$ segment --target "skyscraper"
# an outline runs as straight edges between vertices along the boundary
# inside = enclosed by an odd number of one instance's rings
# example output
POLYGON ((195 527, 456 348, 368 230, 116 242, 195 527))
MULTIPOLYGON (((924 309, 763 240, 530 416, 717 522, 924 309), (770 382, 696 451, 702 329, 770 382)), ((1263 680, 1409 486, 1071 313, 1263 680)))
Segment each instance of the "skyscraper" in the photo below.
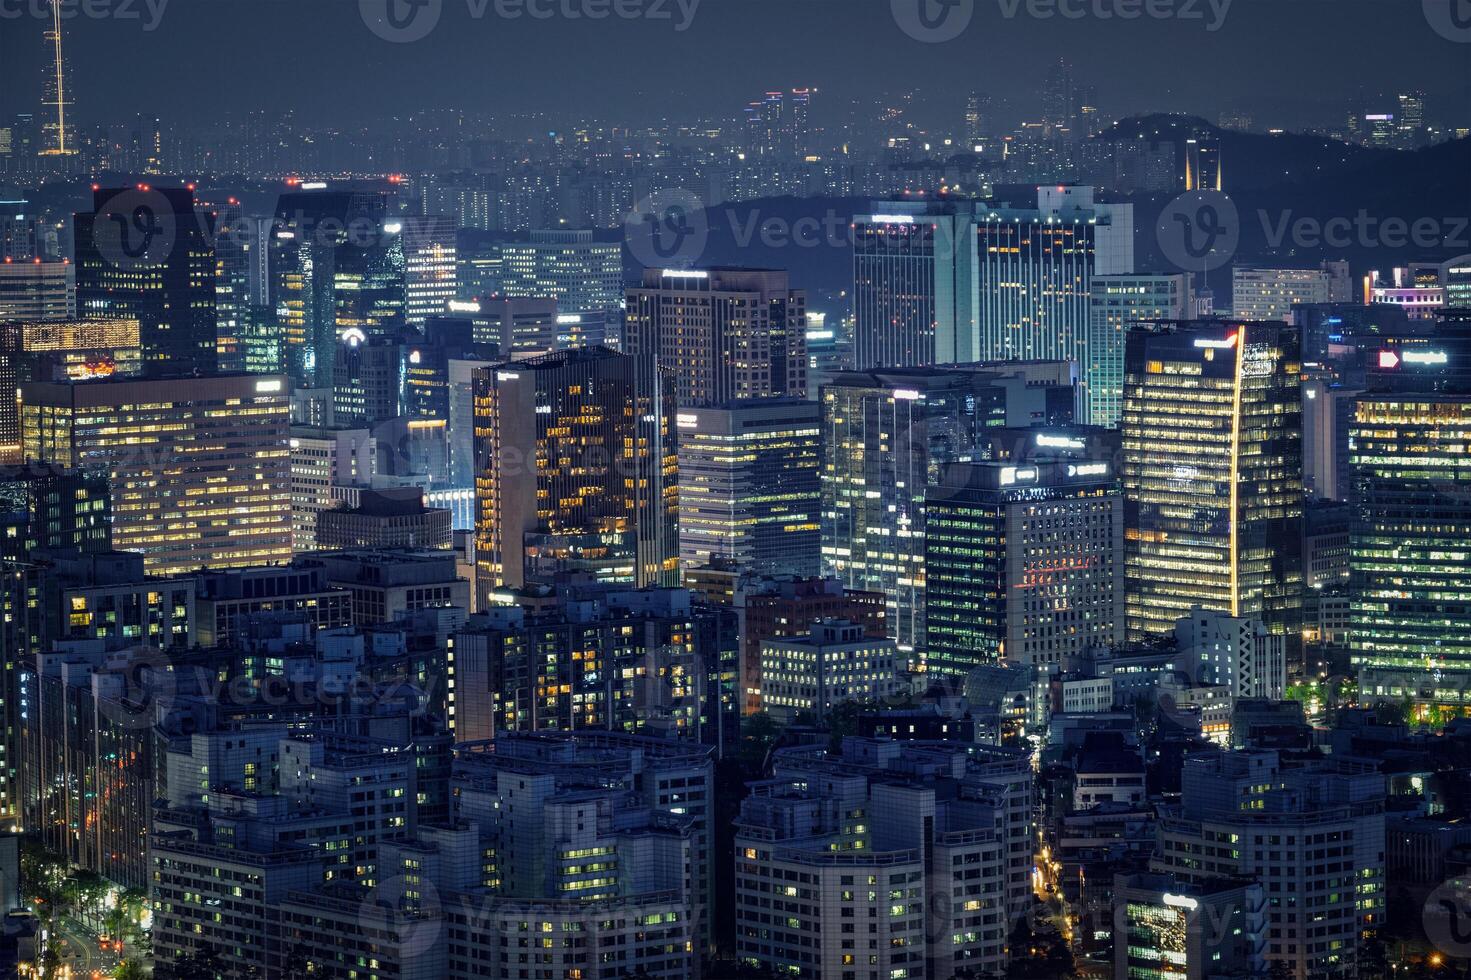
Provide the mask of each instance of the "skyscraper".
POLYGON ((63 319, 76 316, 76 292, 74 266, 68 261, 47 262, 38 257, 27 261, 0 261, 0 318, 26 321, 56 319, 63 319))
POLYGON ((311 189, 283 193, 277 203, 276 226, 270 249, 270 302, 274 304, 280 337, 284 341, 288 373, 296 386, 312 389, 330 389, 333 383, 335 355, 340 335, 350 324, 338 321, 340 313, 353 320, 365 336, 374 331, 373 312, 391 313, 395 299, 401 316, 404 302, 401 241, 388 233, 385 197, 376 193, 311 189), (339 265, 343 287, 367 286, 370 290, 361 297, 339 297, 339 265), (399 244, 396 297, 394 287, 392 244, 399 244))
POLYGON ((145 373, 161 376, 214 372, 218 365, 216 311, 216 254, 208 223, 196 209, 192 189, 143 186, 135 188, 97 188, 93 195, 93 211, 74 215, 77 309, 83 319, 129 317, 139 320, 145 373))
POLYGON ((932 487, 926 509, 925 546, 925 623, 927 670, 963 676, 976 667, 1007 660, 1053 673, 1091 647, 1119 645, 1124 639, 1123 506, 1117 476, 1105 455, 1086 452, 1086 442, 1063 433, 1041 429, 1027 438, 1026 450, 1005 461, 949 464, 932 487), (1075 453, 1053 446, 1077 445, 1075 453))
POLYGON ((1287 634, 1291 652, 1301 624, 1301 525, 1303 504, 1299 333, 1285 324, 1201 321, 1132 329, 1127 340, 1122 434, 1129 634, 1132 639, 1167 632, 1194 607, 1262 620, 1273 632, 1287 634))
POLYGON ((1089 331, 1086 346, 1087 362, 1080 366, 1083 372, 1084 416, 1090 425, 1117 426, 1122 409, 1124 347, 1131 326, 1142 322, 1187 319, 1191 314, 1191 291, 1189 277, 1183 274, 1169 275, 1101 275, 1093 277, 1089 331))
POLYGON ((275 358, 262 348, 266 346, 261 326, 271 313, 267 308, 269 293, 269 267, 268 262, 271 222, 265 218, 246 215, 237 199, 229 198, 219 210, 214 237, 217 264, 215 277, 217 330, 217 350, 220 370, 226 372, 274 373, 282 369, 277 364, 267 371, 258 370, 263 361, 272 362, 275 358))
POLYGON ((991 120, 990 116, 991 104, 990 98, 980 92, 973 92, 968 96, 964 120, 965 151, 972 151, 981 146, 984 139, 989 135, 991 120))
POLYGON ((720 557, 731 561, 743 571, 766 575, 816 576, 821 564, 820 407, 816 401, 774 399, 679 411, 677 418, 680 485, 679 529, 681 562, 687 569, 703 566, 720 557))
POLYGON ((673 383, 649 361, 602 348, 582 348, 475 371, 476 587, 482 609, 495 589, 514 588, 567 571, 587 571, 606 581, 675 585, 678 578, 678 494, 673 383))
POLYGON ((1332 291, 1332 279, 1328 271, 1321 269, 1275 269, 1241 266, 1234 266, 1233 271, 1233 290, 1232 315, 1238 319, 1249 321, 1292 321, 1294 306, 1342 301, 1347 301, 1348 297, 1335 297, 1332 291))
POLYGON ((63 22, 66 18, 62 0, 48 0, 50 24, 44 36, 46 44, 45 75, 43 106, 46 112, 42 128, 44 146, 40 153, 44 156, 68 157, 77 154, 74 119, 71 114, 73 96, 70 81, 70 70, 64 56, 63 22))
POLYGON ((680 407, 718 405, 737 400, 805 395, 807 374, 805 293, 791 289, 786 271, 714 268, 707 270, 647 269, 641 287, 628 290, 625 348, 632 355, 656 358, 660 367, 671 372, 680 407))
POLYGON ((446 313, 448 302, 456 298, 458 269, 456 227, 453 217, 445 215, 409 215, 402 218, 406 300, 405 319, 409 325, 422 328, 427 317, 446 313))
POLYGON ((1434 345, 1384 348, 1368 381, 1369 390, 1359 395, 1349 427, 1352 515, 1350 534, 1350 647, 1366 700, 1380 697, 1411 701, 1419 714, 1429 705, 1453 706, 1458 711, 1471 702, 1471 639, 1464 625, 1471 620, 1471 599, 1464 585, 1471 570, 1471 455, 1471 314, 1445 318, 1438 326, 1434 345))
POLYGON ((529 242, 508 243, 500 246, 501 270, 499 291, 511 298, 555 298, 560 311, 567 315, 604 313, 610 329, 609 342, 619 341, 624 303, 621 243, 594 241, 592 230, 532 230, 529 242))
POLYGON ((1093 187, 1073 185, 1038 187, 1036 208, 997 207, 977 215, 978 283, 977 320, 978 329, 977 360, 1066 359, 1082 366, 1090 364, 1091 306, 1094 276, 1132 273, 1134 264, 1132 205, 1095 203, 1093 187))
MULTIPOLYGON (((0 392, 16 392, 22 382, 78 380, 101 377, 137 375, 142 367, 138 320, 130 318, 88 320, 0 321, 0 392)), ((0 399, 0 459, 18 459, 20 448, 19 403, 13 396, 0 399)))
POLYGON ((842 373, 822 389, 823 467, 822 557, 846 588, 884 593, 889 601, 888 627, 905 653, 924 650, 925 556, 926 499, 931 483, 945 463, 963 459, 975 446, 980 429, 989 424, 1005 425, 1005 391, 992 384, 993 376, 969 369, 903 368, 886 371, 842 373))
POLYGON ((813 151, 811 122, 809 118, 814 90, 810 88, 795 88, 790 91, 790 109, 788 115, 787 129, 789 136, 789 152, 794 160, 801 161, 813 151))
POLYGON ((976 331, 977 285, 973 241, 973 205, 963 203, 874 202, 871 213, 854 216, 854 365, 857 370, 973 362, 981 357, 976 331))
POLYGON ((22 442, 25 458, 106 476, 112 489, 113 539, 116 549, 143 553, 149 573, 162 575, 290 560, 292 535, 288 452, 289 403, 284 377, 239 375, 159 380, 112 379, 82 382, 35 382, 21 385, 22 442))

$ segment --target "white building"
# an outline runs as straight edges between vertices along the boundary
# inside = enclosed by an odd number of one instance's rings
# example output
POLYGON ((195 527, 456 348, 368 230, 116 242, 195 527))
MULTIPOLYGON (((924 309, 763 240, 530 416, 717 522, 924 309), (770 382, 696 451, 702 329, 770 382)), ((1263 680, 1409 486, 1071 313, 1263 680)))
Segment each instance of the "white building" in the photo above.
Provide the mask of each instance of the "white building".
POLYGON ((1197 607, 1176 623, 1175 634, 1181 656, 1180 665, 1192 678, 1204 684, 1224 686, 1232 696, 1281 700, 1284 696, 1287 678, 1286 636, 1271 633, 1262 621, 1212 611, 1197 607))
POLYGON ((864 625, 840 621, 820 621, 806 638, 775 638, 764 641, 761 650, 761 670, 764 708, 781 724, 793 724, 803 714, 819 722, 834 707, 846 701, 868 701, 894 694, 903 688, 904 662, 893 639, 868 637, 864 625))
POLYGON ((361 487, 371 484, 376 465, 376 441, 369 428, 325 428, 293 425, 290 431, 290 459, 293 554, 299 554, 317 550, 316 522, 321 512, 337 507, 341 498, 332 491, 334 487, 346 486, 361 487))
POLYGON ((1346 277, 1341 275, 1335 264, 1330 263, 1319 269, 1273 269, 1238 265, 1233 267, 1233 289, 1232 316, 1238 320, 1293 322, 1293 307, 1297 305, 1349 301, 1346 277))
POLYGON ((1131 326, 1148 321, 1190 319, 1194 304, 1189 275, 1184 274, 1162 275, 1096 275, 1092 281, 1092 294, 1086 362, 1081 366, 1084 373, 1084 419, 1091 425, 1112 427, 1118 424, 1122 412, 1125 340, 1131 326))
POLYGON ((978 757, 971 745, 849 738, 838 755, 819 746, 782 750, 773 761, 773 779, 753 785, 735 826, 737 958, 750 965, 815 980, 948 977, 965 968, 983 974, 1003 971, 1010 927, 1026 909, 1031 861, 1031 776, 1023 756, 996 750, 978 757))
POLYGON ((1269 968, 1281 964, 1298 980, 1353 971, 1365 933, 1381 928, 1385 915, 1385 781, 1373 764, 1351 760, 1289 761, 1273 751, 1238 751, 1188 757, 1183 765, 1181 803, 1160 808, 1159 843, 1150 870, 1172 873, 1193 886, 1224 876, 1256 878, 1266 894, 1268 940, 1265 955, 1269 968))

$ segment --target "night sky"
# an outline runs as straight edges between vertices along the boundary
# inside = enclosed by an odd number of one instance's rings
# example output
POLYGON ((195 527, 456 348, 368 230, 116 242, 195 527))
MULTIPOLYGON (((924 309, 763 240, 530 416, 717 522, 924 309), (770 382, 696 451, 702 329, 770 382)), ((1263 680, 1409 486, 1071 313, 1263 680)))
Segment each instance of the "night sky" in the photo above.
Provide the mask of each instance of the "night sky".
MULTIPOLYGON (((813 84, 825 93, 827 106, 912 89, 921 96, 917 123, 953 126, 967 90, 979 89, 1010 101, 1016 118, 1035 116, 1042 77, 1059 56, 1072 61, 1077 79, 1097 86, 1100 106, 1110 118, 1148 111, 1192 112, 1212 119, 1227 107, 1251 110, 1259 127, 1324 125, 1339 117, 1351 94, 1420 89, 1428 94, 1431 121, 1471 124, 1471 44, 1445 39, 1432 29, 1419 0, 1233 0, 1218 30, 1208 30, 1225 0, 1150 0, 1191 10, 1199 19, 1038 19, 1027 13, 1029 0, 951 0, 975 5, 970 25, 957 40, 936 44, 916 42, 898 29, 889 0, 625 0, 659 7, 670 19, 602 20, 471 18, 470 6, 497 0, 417 0, 444 3, 438 26, 422 41, 389 44, 366 28, 358 0, 167 0, 155 30, 145 31, 160 0, 89 0, 126 5, 132 17, 68 21, 78 115, 84 123, 126 119, 139 112, 175 121, 199 114, 260 108, 275 113, 294 108, 305 121, 368 120, 429 107, 462 108, 496 114, 543 112, 558 124, 587 119, 636 124, 728 117, 766 88, 813 84), (688 30, 675 29, 686 17, 679 4, 699 3, 688 30)), ((34 111, 39 100, 43 23, 24 9, 43 0, 0 0, 0 112, 34 111)), ((1063 0, 1088 7, 1145 0, 1063 0)), ((532 0, 555 5, 589 0, 532 0)))

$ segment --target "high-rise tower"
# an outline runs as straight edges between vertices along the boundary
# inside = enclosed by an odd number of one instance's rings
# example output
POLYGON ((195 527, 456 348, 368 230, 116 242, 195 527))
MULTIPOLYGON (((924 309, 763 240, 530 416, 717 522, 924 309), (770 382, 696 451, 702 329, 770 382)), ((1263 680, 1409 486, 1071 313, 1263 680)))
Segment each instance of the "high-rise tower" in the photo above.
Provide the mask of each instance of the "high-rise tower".
POLYGON ((50 119, 42 124, 45 147, 40 151, 43 156, 70 156, 76 153, 74 125, 67 117, 72 104, 68 70, 63 55, 62 0, 49 0, 50 14, 50 25, 44 36, 47 45, 46 78, 43 105, 50 119))

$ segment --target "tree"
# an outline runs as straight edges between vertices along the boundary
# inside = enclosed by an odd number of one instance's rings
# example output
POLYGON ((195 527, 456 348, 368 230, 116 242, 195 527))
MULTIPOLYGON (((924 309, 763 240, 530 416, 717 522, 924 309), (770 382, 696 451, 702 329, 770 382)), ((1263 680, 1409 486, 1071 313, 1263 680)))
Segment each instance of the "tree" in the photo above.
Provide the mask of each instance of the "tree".
POLYGON ((120 965, 114 974, 114 980, 146 980, 147 974, 141 962, 137 959, 129 958, 120 965))
POLYGON ((218 980, 225 976, 226 969, 217 950, 210 946, 200 946, 170 962, 160 962, 154 966, 153 980, 218 980))
POLYGON ((758 712, 744 719, 741 724, 741 738, 739 752, 739 759, 746 771, 758 775, 763 767, 767 753, 781 733, 781 727, 765 712, 758 712))

